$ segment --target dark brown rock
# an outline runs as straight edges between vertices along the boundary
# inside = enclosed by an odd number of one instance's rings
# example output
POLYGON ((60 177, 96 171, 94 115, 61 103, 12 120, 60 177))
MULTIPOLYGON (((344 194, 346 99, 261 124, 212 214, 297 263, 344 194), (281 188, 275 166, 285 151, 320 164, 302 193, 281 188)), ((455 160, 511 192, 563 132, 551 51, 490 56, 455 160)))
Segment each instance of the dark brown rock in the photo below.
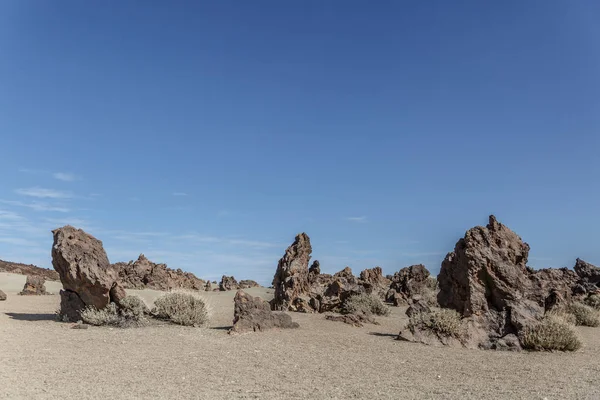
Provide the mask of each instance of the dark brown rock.
POLYGON ((411 300, 411 303, 406 311, 406 315, 410 318, 412 316, 419 313, 429 313, 432 311, 431 310, 427 303, 421 298, 417 296, 411 300))
POLYGON ((110 263, 102 245, 101 241, 81 230, 68 226, 53 231, 54 239, 52 250, 52 262, 55 269, 59 274, 64 289, 61 293, 61 314, 72 320, 84 306, 93 306, 100 310, 106 307, 112 300, 118 303, 119 298, 111 299, 111 288, 113 294, 123 293, 115 288, 118 284, 118 271, 110 263), (73 304, 67 304, 70 300, 73 304))
POLYGON ((256 281, 250 280, 241 280, 239 283, 239 289, 245 289, 249 288, 260 287, 260 286, 256 281))
POLYGON ((117 263, 113 265, 118 269, 120 281, 124 288, 133 289, 151 289, 165 291, 176 289, 203 290, 205 286, 204 280, 197 278, 193 273, 185 272, 180 269, 175 270, 168 268, 166 264, 157 264, 147 259, 144 254, 140 254, 137 260, 126 263, 117 263))
POLYGON ((81 312, 86 306, 77 293, 67 290, 60 290, 61 303, 60 304, 60 317, 63 322, 73 322, 81 320, 81 312))
POLYGON ((7 295, 1 290, 0 291, 0 301, 5 301, 7 299, 7 295))
POLYGON ((382 269, 379 267, 375 267, 375 268, 363 270, 360 274, 360 279, 361 283, 366 289, 367 293, 373 293, 381 297, 381 298, 385 298, 386 294, 390 287, 391 282, 383 276, 382 269))
POLYGON ((326 315, 325 318, 331 321, 341 322, 357 327, 362 327, 366 323, 378 325, 380 324, 370 315, 360 314, 346 314, 344 315, 326 315))
POLYGON ((471 228, 456 245, 454 252, 448 254, 443 262, 438 279, 440 291, 438 298, 440 306, 457 310, 464 317, 470 321, 470 332, 471 342, 482 348, 495 348, 498 340, 509 334, 517 335, 526 325, 537 324, 544 311, 543 305, 546 297, 554 286, 561 285, 568 275, 563 272, 542 272, 538 275, 526 266, 529 248, 518 235, 497 221, 494 216, 490 216, 488 226, 471 228))
POLYGON ((236 290, 239 288, 239 284, 233 276, 228 277, 228 276, 223 275, 220 283, 219 284, 219 290, 221 291, 225 291, 236 290))
POLYGON ((566 268, 552 269, 544 269, 529 271, 529 276, 531 283, 531 287, 527 296, 532 300, 536 301, 541 306, 545 306, 546 298, 553 292, 558 292, 562 298, 570 303, 573 289, 577 285, 578 278, 575 272, 566 268))
POLYGON ((309 293, 308 266, 311 257, 312 249, 308 235, 301 233, 296 236, 294 243, 287 248, 283 257, 279 260, 277 269, 272 284, 275 290, 274 297, 271 303, 273 310, 294 310, 293 302, 296 298, 309 293))
POLYGON ((320 262, 316 259, 312 264, 309 269, 308 280, 310 284, 312 284, 316 282, 318 278, 318 277, 321 273, 320 268, 320 262))
POLYGON ((45 286, 45 279, 41 276, 34 276, 28 275, 23 290, 18 294, 23 295, 45 295, 47 294, 45 286))
POLYGON ((406 304, 406 301, 415 295, 427 295, 426 297, 433 299, 434 295, 432 287, 431 289, 432 280, 430 273, 424 265, 419 264, 403 268, 392 276, 391 279, 390 289, 396 292, 396 293, 389 291, 386 295, 386 301, 393 303, 396 305, 406 304), (403 298, 403 302, 399 300, 403 298))
POLYGON ((600 268, 577 258, 575 263, 574 269, 579 278, 580 292, 584 292, 581 294, 590 293, 597 293, 600 288, 600 268))
POLYGON ((212 291, 212 285, 210 281, 207 281, 205 287, 205 291, 212 291))
POLYGON ((501 310, 507 306, 509 301, 517 300, 522 294, 530 291, 531 286, 528 272, 526 266, 529 249, 528 244, 523 242, 519 236, 505 226, 498 222, 494 216, 490 216, 487 227, 476 227, 467 231, 464 238, 459 240, 453 252, 448 254, 443 262, 438 279, 440 290, 438 296, 439 306, 455 309, 464 316, 485 314, 490 309, 501 310))
POLYGON ((246 293, 242 290, 238 290, 234 299, 234 316, 233 327, 230 329, 229 333, 239 333, 261 331, 276 328, 297 328, 300 326, 292 320, 291 315, 280 312, 273 312, 269 303, 259 297, 253 297, 246 293))

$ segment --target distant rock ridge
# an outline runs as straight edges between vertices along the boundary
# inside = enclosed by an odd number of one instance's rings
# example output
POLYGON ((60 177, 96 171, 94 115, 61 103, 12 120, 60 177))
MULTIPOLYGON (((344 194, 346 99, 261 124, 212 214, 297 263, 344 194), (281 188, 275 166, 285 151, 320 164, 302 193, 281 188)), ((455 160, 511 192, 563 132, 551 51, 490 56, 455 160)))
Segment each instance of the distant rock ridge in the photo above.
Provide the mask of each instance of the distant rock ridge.
POLYGON ((52 269, 41 268, 35 265, 18 263, 7 261, 0 260, 0 272, 6 272, 10 273, 26 275, 31 276, 38 276, 42 277, 46 280, 53 281, 59 281, 60 279, 59 273, 52 269))
POLYGON ((183 271, 180 269, 175 270, 168 268, 166 264, 157 264, 147 259, 144 254, 141 254, 136 261, 131 261, 127 263, 121 262, 113 264, 118 271, 121 284, 127 289, 152 289, 166 291, 173 289, 205 290, 206 281, 198 278, 192 273, 183 271))

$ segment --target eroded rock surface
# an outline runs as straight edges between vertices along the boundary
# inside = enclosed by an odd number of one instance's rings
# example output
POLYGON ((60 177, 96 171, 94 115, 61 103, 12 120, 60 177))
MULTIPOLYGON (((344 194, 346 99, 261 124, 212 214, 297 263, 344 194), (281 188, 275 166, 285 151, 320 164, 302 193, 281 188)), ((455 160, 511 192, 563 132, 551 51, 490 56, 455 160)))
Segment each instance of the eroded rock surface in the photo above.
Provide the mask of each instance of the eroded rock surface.
POLYGON ((61 314, 70 320, 75 321, 79 320, 79 312, 86 306, 93 306, 101 310, 112 301, 118 304, 124 291, 119 290, 118 275, 117 269, 111 265, 105 252, 101 241, 81 230, 70 226, 66 226, 53 231, 54 239, 52 250, 52 265, 58 273, 64 290, 61 290, 61 314))
POLYGON ((119 272, 119 276, 122 286, 129 289, 151 289, 165 291, 176 289, 203 290, 205 286, 205 281, 196 277, 193 273, 185 272, 180 269, 175 270, 168 268, 166 264, 158 264, 151 261, 141 253, 137 260, 126 263, 118 263, 114 264, 119 272))
POLYGON ((45 279, 41 276, 34 276, 28 275, 23 290, 18 294, 23 295, 45 295, 47 294, 45 286, 45 279))
POLYGON ((297 323, 293 322, 290 315, 282 312, 277 312, 271 311, 271 307, 268 302, 259 297, 253 297, 242 290, 238 290, 234 299, 234 317, 233 326, 230 330, 230 333, 240 333, 260 331, 276 328, 286 329, 300 327, 297 323))

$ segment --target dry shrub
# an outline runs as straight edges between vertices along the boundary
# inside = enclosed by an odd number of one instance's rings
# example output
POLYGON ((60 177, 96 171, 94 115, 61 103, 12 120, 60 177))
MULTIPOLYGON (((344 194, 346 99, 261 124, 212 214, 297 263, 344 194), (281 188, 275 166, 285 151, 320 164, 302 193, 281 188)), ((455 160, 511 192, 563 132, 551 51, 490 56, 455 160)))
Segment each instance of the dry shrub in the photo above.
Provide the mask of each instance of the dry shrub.
POLYGON ((342 306, 342 313, 347 314, 361 314, 370 315, 387 316, 391 313, 389 309, 378 296, 370 294, 359 294, 348 297, 342 306))
POLYGON ((576 320, 576 325, 592 327, 596 327, 600 326, 600 313, 596 310, 588 305, 578 302, 574 302, 568 306, 568 312, 574 315, 576 320))
POLYGON ((91 325, 100 326, 110 325, 125 328, 125 327, 142 326, 147 324, 148 320, 146 316, 148 312, 148 308, 143 301, 143 300, 136 296, 126 296, 120 303, 118 307, 115 303, 111 303, 106 307, 99 310, 92 306, 86 307, 81 313, 83 322, 91 325))
POLYGON ((567 309, 563 308, 555 310, 553 310, 546 312, 545 317, 555 317, 559 318, 563 320, 567 323, 572 325, 576 325, 577 321, 577 320, 574 314, 570 313, 567 309))
POLYGON ((187 326, 194 326, 198 327, 206 325, 209 319, 209 312, 205 302, 199 295, 185 292, 173 292, 162 295, 154 303, 155 307, 152 312, 158 318, 170 321, 176 324, 187 326))
POLYGON ((537 324, 525 327, 519 336, 520 341, 524 348, 539 351, 549 351, 553 350, 564 351, 574 351, 580 348, 582 344, 573 325, 563 318, 557 315, 548 315, 537 324))
POLYGON ((466 330, 460 315, 457 311, 450 309, 440 309, 439 311, 435 311, 415 314, 410 317, 407 327, 414 335, 416 330, 428 330, 439 336, 448 337, 453 337, 460 340, 465 338, 466 330))
POLYGON ((589 306, 597 310, 600 310, 600 295, 596 294, 591 294, 593 295, 589 295, 585 300, 585 303, 589 306))

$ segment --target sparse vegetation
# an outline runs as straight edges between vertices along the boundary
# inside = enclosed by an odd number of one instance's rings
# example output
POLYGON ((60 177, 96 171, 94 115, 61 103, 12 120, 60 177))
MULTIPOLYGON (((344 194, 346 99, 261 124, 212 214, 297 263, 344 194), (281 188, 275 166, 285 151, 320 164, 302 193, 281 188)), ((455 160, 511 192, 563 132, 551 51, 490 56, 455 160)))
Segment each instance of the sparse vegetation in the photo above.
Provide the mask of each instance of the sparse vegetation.
POLYGON ((121 302, 120 308, 115 303, 111 303, 106 307, 99 310, 92 306, 88 307, 81 312, 83 322, 92 325, 99 326, 103 326, 107 325, 125 328, 125 327, 142 326, 148 323, 147 315, 148 309, 144 302, 139 297, 133 296, 127 296, 121 302))
POLYGON ((589 295, 585 300, 585 304, 597 310, 600 310, 600 295, 596 294, 591 294, 593 295, 589 295))
POLYGON ((558 350, 559 351, 574 351, 580 348, 582 344, 575 330, 573 325, 569 323, 566 319, 557 315, 547 315, 540 323, 536 325, 527 326, 520 334, 520 340, 524 348, 533 350, 544 351, 558 350))
POLYGON ((189 326, 194 326, 198 327, 206 325, 209 319, 209 315, 207 307, 203 299, 196 294, 180 292, 173 292, 162 295, 155 302, 155 307, 152 311, 155 316, 162 319, 167 320, 180 325, 189 326))
POLYGON ((453 337, 460 340, 464 338, 466 334, 466 331, 461 319, 460 315, 457 311, 449 309, 440 309, 442 310, 425 313, 418 313, 411 316, 407 327, 413 334, 417 330, 428 330, 439 336, 448 337, 453 337))
POLYGON ((344 303, 342 307, 342 313, 347 314, 361 314, 370 315, 387 316, 390 314, 390 310, 378 296, 366 294, 360 294, 349 297, 344 303))
POLYGON ((576 320, 576 325, 594 327, 600 326, 600 313, 595 309, 588 305, 576 302, 569 305, 568 312, 574 315, 576 320))

